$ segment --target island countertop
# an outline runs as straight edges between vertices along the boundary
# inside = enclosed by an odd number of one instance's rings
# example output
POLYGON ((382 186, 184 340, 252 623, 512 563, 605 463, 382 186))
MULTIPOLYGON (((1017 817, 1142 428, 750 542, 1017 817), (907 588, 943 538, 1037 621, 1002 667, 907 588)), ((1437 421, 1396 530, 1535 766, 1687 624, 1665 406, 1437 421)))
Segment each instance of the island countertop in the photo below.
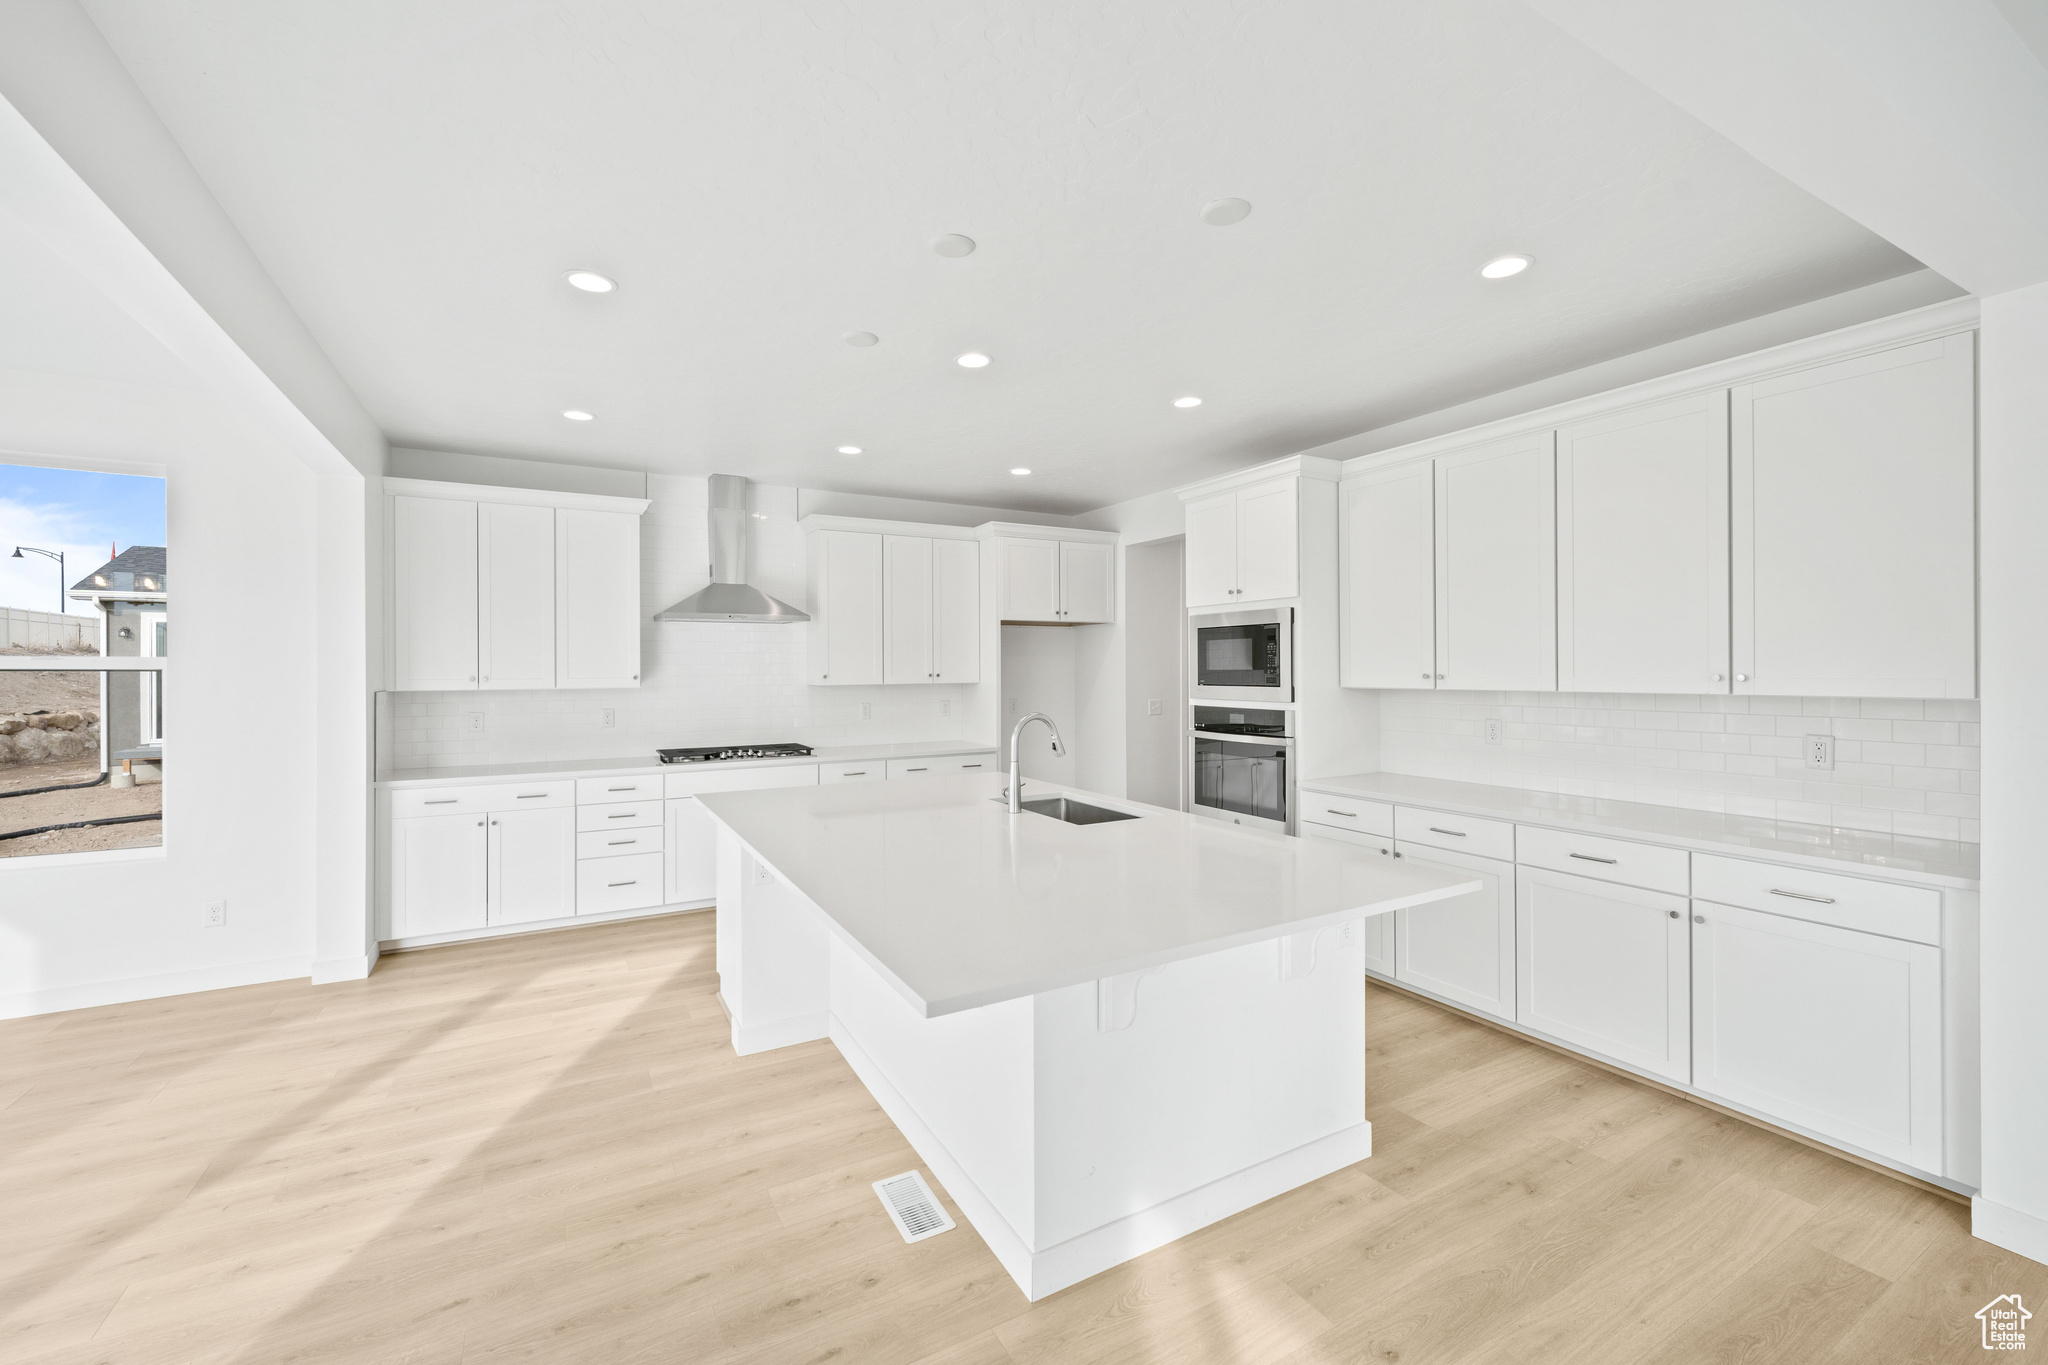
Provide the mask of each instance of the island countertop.
POLYGON ((701 802, 762 861, 824 913, 829 928, 928 1018, 1318 929, 1479 889, 1478 880, 1395 862, 1346 843, 1290 838, 1053 784, 1026 783, 1027 800, 1060 795, 1140 816, 1136 819, 1077 827, 1030 811, 1011 816, 1002 800, 999 773, 711 794, 701 802))

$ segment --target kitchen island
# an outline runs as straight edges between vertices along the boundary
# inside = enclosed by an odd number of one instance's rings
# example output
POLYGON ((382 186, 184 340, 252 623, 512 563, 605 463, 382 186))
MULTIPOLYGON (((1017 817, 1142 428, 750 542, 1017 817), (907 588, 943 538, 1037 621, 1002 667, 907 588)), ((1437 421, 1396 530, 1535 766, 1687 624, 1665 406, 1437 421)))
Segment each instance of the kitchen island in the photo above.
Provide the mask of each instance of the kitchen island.
POLYGON ((1026 784, 1030 801, 1065 795, 1116 818, 1083 824, 1005 806, 998 774, 897 783, 721 793, 702 798, 719 828, 718 969, 736 1051, 745 1054, 829 1036, 1030 1299, 1037 1299, 1215 1221, 1371 1155, 1371 1129, 1364 1112, 1363 918, 1462 894, 1478 883, 1453 872, 1405 866, 1341 844, 1298 840, 1051 785, 1026 784))

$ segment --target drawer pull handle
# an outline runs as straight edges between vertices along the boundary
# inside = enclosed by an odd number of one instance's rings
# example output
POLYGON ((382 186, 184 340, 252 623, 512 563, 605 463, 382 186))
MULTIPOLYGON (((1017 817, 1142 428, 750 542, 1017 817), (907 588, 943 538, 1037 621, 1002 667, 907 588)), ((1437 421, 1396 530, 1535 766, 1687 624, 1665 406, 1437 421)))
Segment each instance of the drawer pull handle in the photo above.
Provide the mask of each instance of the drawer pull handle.
POLYGON ((535 799, 545 797, 548 793, 517 794, 514 799, 535 799))
POLYGON ((1583 854, 1574 852, 1569 854, 1570 858, 1610 865, 1618 864, 1618 859, 1583 854))
POLYGON ((631 792, 637 790, 637 785, 629 785, 621 787, 611 787, 606 790, 609 792, 631 792))
POLYGON ((614 888, 633 885, 637 884, 637 879, 619 882, 608 883, 608 888, 614 888))
POLYGON ((1333 808, 1326 808, 1326 813, 1346 818, 1357 818, 1356 813, 1340 811, 1333 808))
POLYGON ((637 838, 633 839, 609 841, 607 846, 618 846, 631 845, 637 843, 637 838))
POLYGON ((970 769, 979 768, 983 766, 982 764, 977 762, 961 765, 963 769, 970 769))
POLYGON ((445 799, 429 800, 423 803, 424 805, 454 804, 458 803, 459 798, 449 798, 445 799))
POLYGON ((1465 832, 1446 829, 1439 827, 1429 827, 1429 831, 1454 837, 1467 837, 1465 832))
POLYGON ((905 769, 906 772, 921 772, 928 771, 928 768, 923 767, 905 769))
POLYGON ((845 772, 841 773, 843 777, 854 777, 867 775, 865 770, 859 770, 861 771, 845 772))
POLYGON ((1798 899, 1825 904, 1835 904, 1835 898, 1775 888, 1771 888, 1769 893, 1778 896, 1798 899))
POLYGON ((624 818, 634 818, 638 812, 630 812, 608 815, 607 819, 614 820, 624 818))

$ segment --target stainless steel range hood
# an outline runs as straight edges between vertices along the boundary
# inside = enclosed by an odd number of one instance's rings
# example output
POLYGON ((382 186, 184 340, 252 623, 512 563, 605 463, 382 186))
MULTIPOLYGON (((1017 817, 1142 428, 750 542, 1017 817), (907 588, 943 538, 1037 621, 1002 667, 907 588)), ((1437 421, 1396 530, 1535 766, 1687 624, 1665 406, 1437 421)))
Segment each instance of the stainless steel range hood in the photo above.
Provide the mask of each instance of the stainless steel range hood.
POLYGON ((748 479, 739 476, 712 475, 709 480, 710 585, 654 616, 657 621, 749 623, 793 623, 809 621, 808 615, 747 584, 746 573, 749 518, 747 503, 748 479))

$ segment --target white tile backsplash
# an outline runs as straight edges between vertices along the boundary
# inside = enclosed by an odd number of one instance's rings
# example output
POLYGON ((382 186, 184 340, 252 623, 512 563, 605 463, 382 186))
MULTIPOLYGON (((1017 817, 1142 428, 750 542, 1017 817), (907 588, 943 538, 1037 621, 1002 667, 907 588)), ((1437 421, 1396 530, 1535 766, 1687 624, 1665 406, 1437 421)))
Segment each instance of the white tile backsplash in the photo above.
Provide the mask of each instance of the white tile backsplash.
MULTIPOLYGON (((805 683, 806 626, 653 622, 652 615, 708 581, 707 482, 704 478, 649 476, 651 506, 642 518, 641 605, 644 617, 642 687, 622 690, 396 693, 389 696, 389 735, 380 735, 380 755, 386 768, 406 769, 536 761, 645 757, 658 747, 773 741, 833 745, 957 740, 965 735, 964 687, 947 686, 810 687, 805 683), (472 729, 472 716, 484 716, 483 730, 472 729), (607 708, 615 714, 614 726, 602 724, 607 708)), ((764 591, 801 608, 806 600, 805 548, 796 523, 796 489, 755 485, 748 579, 764 591)))
POLYGON ((1635 695, 1391 690, 1380 694, 1381 768, 1389 772, 1912 835, 1978 842, 1979 713, 1976 701, 1635 695), (1834 770, 1813 771, 1802 767, 1802 738, 1813 733, 1834 737, 1834 770), (1484 722, 1502 720, 1503 743, 1484 743, 1484 722))

